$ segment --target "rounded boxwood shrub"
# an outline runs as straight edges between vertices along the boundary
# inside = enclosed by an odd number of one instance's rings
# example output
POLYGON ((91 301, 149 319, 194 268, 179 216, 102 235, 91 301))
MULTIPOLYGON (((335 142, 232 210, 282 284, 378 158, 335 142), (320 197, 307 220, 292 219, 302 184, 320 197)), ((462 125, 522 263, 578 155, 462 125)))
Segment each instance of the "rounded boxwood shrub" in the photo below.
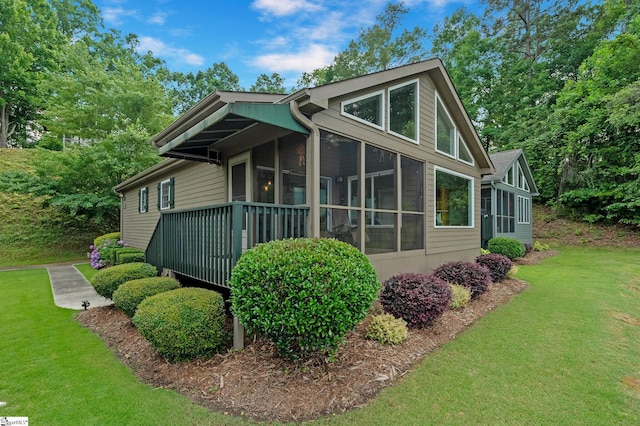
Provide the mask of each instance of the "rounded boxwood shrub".
POLYGON ((179 281, 174 278, 168 277, 150 277, 128 281, 119 286, 113 293, 112 299, 116 307, 122 310, 128 317, 133 317, 138 306, 142 301, 148 297, 164 292, 176 289, 181 287, 179 281))
POLYGON ((132 280, 157 276, 157 269, 152 265, 146 263, 137 262, 113 266, 99 271, 93 278, 91 282, 98 294, 106 298, 111 299, 115 290, 122 284, 132 280))
POLYGON ((113 233, 109 233, 102 235, 99 236, 94 239, 94 246, 98 247, 99 246, 106 240, 115 241, 119 241, 120 239, 120 232, 111 232, 113 233))
POLYGON ((495 253, 500 254, 506 256, 511 260, 525 256, 525 247, 523 243, 515 239, 506 237, 495 237, 490 239, 488 243, 488 249, 491 253, 495 253))
POLYGON ((432 274, 449 283, 463 285, 471 290, 471 299, 476 298, 485 292, 491 283, 491 277, 487 268, 479 264, 470 262, 458 261, 454 261, 443 264, 434 270, 432 274))
POLYGON ((141 333, 156 349, 159 353, 171 362, 180 361, 209 356, 224 347, 228 333, 224 330, 226 321, 223 296, 215 291, 201 288, 180 288, 150 296, 142 301, 138 307, 132 321, 141 333))
POLYGON ((374 315, 369 323, 365 337, 368 339, 377 341, 384 344, 398 345, 405 341, 408 335, 407 323, 403 320, 395 317, 389 314, 382 314, 378 315, 374 315))
POLYGON ((451 290, 452 296, 450 304, 451 309, 458 310, 464 308, 469 302, 471 298, 471 290, 468 288, 461 285, 455 284, 449 284, 451 290))
POLYGON ((423 328, 432 324, 449 306, 451 299, 451 290, 446 281, 434 276, 415 273, 404 273, 389 278, 383 284, 380 301, 386 312, 398 318, 404 319, 410 328, 423 328))
POLYGON ((476 258, 476 263, 485 266, 489 271, 491 279, 494 283, 500 282, 506 278, 514 263, 507 257, 503 255, 495 253, 491 253, 489 254, 484 254, 476 258))
POLYGON ((375 270, 366 256, 353 246, 334 239, 314 239, 302 238, 274 241, 257 245, 244 253, 235 266, 230 279, 232 312, 250 333, 257 333, 273 341, 280 356, 291 359, 333 354, 346 333, 362 320, 375 299, 380 286, 375 270))

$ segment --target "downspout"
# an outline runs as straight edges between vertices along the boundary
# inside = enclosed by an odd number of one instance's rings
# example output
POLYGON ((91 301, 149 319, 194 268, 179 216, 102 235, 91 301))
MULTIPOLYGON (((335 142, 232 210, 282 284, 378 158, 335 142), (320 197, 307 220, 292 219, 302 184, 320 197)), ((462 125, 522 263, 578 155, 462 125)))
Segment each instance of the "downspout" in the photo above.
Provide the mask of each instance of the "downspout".
POLYGON ((308 236, 313 237, 320 237, 320 214, 319 216, 320 194, 318 188, 320 188, 320 135, 318 127, 307 117, 300 111, 297 100, 293 100, 289 102, 291 113, 296 120, 310 131, 307 141, 306 152, 306 168, 308 177, 306 187, 306 191, 308 195, 307 200, 310 207, 309 216, 310 232, 308 236))

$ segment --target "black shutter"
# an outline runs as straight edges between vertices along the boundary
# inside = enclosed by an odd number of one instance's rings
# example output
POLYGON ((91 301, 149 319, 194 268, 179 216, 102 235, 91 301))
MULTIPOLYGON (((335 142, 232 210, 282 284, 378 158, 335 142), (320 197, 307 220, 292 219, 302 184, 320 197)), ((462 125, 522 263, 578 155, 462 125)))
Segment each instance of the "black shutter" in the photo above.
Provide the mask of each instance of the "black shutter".
POLYGON ((161 184, 160 181, 157 185, 157 206, 158 210, 160 210, 161 202, 161 184))
POLYGON ((174 204, 175 192, 174 187, 175 182, 175 178, 172 177, 170 180, 169 187, 169 194, 170 208, 174 208, 174 204))
POLYGON ((141 188, 139 191, 138 189, 138 212, 141 213, 141 207, 140 209, 141 204, 141 200, 142 190, 141 188))
POLYGON ((147 187, 145 187, 145 199, 144 201, 145 211, 149 212, 149 188, 147 187))

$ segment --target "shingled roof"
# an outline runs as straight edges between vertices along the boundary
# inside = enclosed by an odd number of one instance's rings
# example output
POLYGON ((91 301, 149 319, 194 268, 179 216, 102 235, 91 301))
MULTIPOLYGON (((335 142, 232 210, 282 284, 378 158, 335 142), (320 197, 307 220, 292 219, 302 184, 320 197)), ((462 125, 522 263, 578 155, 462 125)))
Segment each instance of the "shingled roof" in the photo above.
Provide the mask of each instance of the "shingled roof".
POLYGON ((495 173, 483 176, 482 183, 488 183, 501 181, 513 164, 521 157, 522 157, 521 167, 530 184, 530 190, 533 195, 539 195, 538 190, 534 180, 522 149, 515 149, 513 150, 503 151, 490 154, 489 156, 495 168, 495 173))

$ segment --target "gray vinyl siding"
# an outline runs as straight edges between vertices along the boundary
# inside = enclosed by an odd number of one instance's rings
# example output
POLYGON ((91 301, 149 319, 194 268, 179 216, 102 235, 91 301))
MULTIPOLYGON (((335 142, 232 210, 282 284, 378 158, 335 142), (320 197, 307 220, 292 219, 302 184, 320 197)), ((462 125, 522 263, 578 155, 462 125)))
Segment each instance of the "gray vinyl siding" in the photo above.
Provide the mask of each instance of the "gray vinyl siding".
POLYGON ((174 193, 175 197, 174 209, 185 209, 218 204, 226 202, 226 169, 222 167, 205 163, 191 162, 184 163, 179 167, 171 168, 152 178, 139 182, 137 186, 126 191, 121 202, 122 215, 121 224, 121 238, 130 246, 142 249, 146 248, 155 228, 159 218, 157 184, 163 180, 173 177, 175 181, 174 193), (144 187, 148 187, 149 194, 148 213, 138 213, 138 191, 144 187))
POLYGON ((529 199, 529 205, 532 206, 532 197, 530 193, 510 185, 500 182, 494 184, 495 188, 492 189, 492 212, 494 216, 494 230, 497 230, 497 203, 496 198, 498 189, 509 192, 514 193, 515 223, 515 232, 511 233, 502 233, 494 232, 494 236, 499 237, 505 237, 517 239, 525 244, 533 244, 532 231, 532 224, 533 218, 532 216, 529 224, 518 224, 518 195, 529 199))

